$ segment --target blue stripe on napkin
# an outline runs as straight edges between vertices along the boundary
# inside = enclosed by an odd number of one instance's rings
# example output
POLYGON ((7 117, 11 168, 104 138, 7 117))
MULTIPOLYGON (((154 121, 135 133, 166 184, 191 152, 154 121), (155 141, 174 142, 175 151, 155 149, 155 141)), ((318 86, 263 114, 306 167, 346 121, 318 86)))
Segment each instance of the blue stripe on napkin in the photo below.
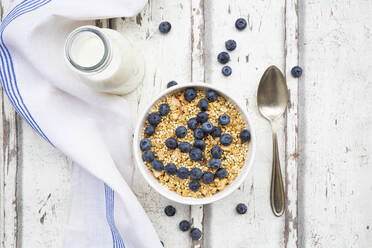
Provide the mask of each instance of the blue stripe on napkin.
MULTIPOLYGON (((53 145, 35 121, 25 104, 18 88, 13 62, 11 55, 3 40, 3 33, 5 29, 13 20, 22 15, 37 9, 52 1, 50 0, 24 0, 15 6, 7 15, 3 20, 0 26, 0 62, 1 60, 0 74, 1 84, 6 94, 16 110, 31 127, 40 135, 52 145, 53 145)), ((115 225, 114 212, 114 191, 104 183, 105 190, 106 212, 106 218, 112 234, 113 242, 113 248, 125 248, 125 246, 121 236, 115 225)))

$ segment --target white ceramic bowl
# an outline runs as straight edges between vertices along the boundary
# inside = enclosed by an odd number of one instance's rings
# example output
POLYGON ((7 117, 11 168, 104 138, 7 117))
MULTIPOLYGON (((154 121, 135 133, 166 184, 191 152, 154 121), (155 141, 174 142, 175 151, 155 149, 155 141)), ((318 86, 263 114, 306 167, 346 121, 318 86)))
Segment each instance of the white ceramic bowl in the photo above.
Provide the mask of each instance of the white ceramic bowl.
POLYGON ((140 116, 135 131, 133 145, 134 155, 137 166, 147 182, 159 193, 165 197, 176 202, 189 205, 194 205, 209 204, 225 197, 230 194, 236 189, 237 189, 247 176, 249 171, 252 166, 255 154, 255 148, 256 144, 254 128, 251 121, 243 107, 232 97, 216 87, 205 83, 187 83, 180 85, 174 86, 164 91, 155 99, 151 102, 140 116), (142 159, 142 153, 139 146, 140 141, 142 137, 142 131, 148 114, 150 110, 155 103, 166 95, 183 90, 189 87, 193 87, 196 89, 210 89, 214 90, 219 94, 235 104, 240 111, 247 124, 247 128, 251 133, 251 139, 245 163, 236 179, 222 190, 209 197, 201 198, 184 197, 170 190, 165 186, 161 185, 144 163, 142 159))

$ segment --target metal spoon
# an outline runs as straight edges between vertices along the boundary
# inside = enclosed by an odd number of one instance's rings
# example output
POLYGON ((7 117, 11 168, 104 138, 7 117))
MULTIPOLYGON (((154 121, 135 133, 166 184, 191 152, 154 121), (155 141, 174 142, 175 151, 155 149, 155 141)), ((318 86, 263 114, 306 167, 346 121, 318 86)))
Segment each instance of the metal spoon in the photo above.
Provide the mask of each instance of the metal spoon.
POLYGON ((277 130, 275 122, 285 111, 288 103, 288 89, 283 75, 279 69, 275 66, 270 66, 264 73, 260 81, 257 94, 257 102, 258 108, 262 116, 263 116, 270 121, 272 128, 273 136, 273 161, 272 165, 271 188, 270 194, 271 206, 273 213, 277 216, 283 215, 285 208, 284 187, 282 178, 278 148, 277 135, 277 130))

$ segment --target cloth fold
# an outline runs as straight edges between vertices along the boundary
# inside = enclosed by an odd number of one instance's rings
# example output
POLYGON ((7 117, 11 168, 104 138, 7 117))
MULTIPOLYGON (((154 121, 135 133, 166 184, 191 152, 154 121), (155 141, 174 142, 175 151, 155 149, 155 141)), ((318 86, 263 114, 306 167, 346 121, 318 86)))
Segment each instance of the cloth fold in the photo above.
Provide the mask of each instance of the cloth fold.
POLYGON ((81 82, 80 78, 69 69, 64 60, 63 47, 68 34, 76 27, 91 23, 86 21, 91 20, 135 15, 141 10, 147 1, 143 0, 80 0, 24 0, 15 2, 8 12, 0 26, 0 76, 3 89, 17 111, 32 128, 44 139, 71 158, 74 162, 71 191, 72 195, 71 215, 66 234, 65 247, 71 248, 92 247, 104 247, 151 248, 162 247, 151 223, 129 186, 133 169, 130 145, 130 118, 127 104, 124 99, 116 96, 97 93, 81 82))

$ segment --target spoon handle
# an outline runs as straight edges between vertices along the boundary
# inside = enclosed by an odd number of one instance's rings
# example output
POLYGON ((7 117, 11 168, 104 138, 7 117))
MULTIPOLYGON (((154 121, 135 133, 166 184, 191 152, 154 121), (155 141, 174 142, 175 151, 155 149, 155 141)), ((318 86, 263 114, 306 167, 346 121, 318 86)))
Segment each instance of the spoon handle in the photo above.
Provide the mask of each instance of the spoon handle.
POLYGON ((285 204, 284 189, 281 171, 278 147, 277 134, 275 123, 272 122, 273 140, 273 159, 272 168, 271 187, 270 196, 271 204, 272 212, 273 210, 274 215, 279 216, 278 217, 283 215, 285 208, 285 204))

